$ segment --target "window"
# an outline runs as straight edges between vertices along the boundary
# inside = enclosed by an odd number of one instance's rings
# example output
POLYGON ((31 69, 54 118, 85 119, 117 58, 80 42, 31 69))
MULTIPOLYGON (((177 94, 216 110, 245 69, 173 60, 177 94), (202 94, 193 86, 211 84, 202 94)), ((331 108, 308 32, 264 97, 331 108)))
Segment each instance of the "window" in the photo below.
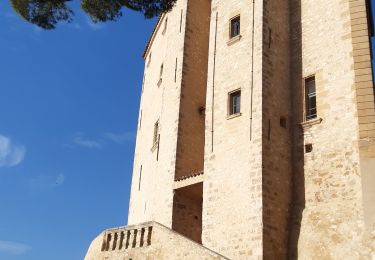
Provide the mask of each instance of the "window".
POLYGON ((163 64, 161 64, 159 76, 159 80, 157 84, 159 88, 159 86, 160 86, 162 82, 163 68, 163 64))
POLYGON ((239 90, 229 93, 229 115, 233 115, 241 113, 240 112, 240 108, 241 92, 242 91, 239 90))
POLYGON ((164 35, 167 29, 168 19, 168 17, 165 18, 164 27, 162 33, 164 35))
POLYGON ((306 121, 311 120, 317 118, 317 114, 316 97, 316 93, 315 76, 311 76, 313 77, 306 78, 305 81, 305 105, 306 121))
POLYGON ((153 148, 156 147, 157 141, 158 143, 159 127, 159 121, 157 121, 154 125, 153 140, 153 148))
POLYGON ((230 38, 233 38, 240 35, 240 16, 237 16, 233 18, 230 21, 230 38))
POLYGON ((142 173, 142 164, 140 167, 139 178, 138 189, 140 192, 141 187, 142 173))
POLYGON ((163 64, 161 64, 160 71, 159 79, 160 78, 162 78, 163 72, 163 64))
POLYGON ((282 116, 280 118, 280 126, 284 128, 287 128, 287 121, 286 117, 282 116))
POLYGON ((152 53, 150 51, 149 57, 148 55, 148 59, 147 66, 149 66, 151 62, 152 53))
POLYGON ((305 153, 311 153, 313 150, 313 145, 311 144, 306 144, 305 147, 305 153))

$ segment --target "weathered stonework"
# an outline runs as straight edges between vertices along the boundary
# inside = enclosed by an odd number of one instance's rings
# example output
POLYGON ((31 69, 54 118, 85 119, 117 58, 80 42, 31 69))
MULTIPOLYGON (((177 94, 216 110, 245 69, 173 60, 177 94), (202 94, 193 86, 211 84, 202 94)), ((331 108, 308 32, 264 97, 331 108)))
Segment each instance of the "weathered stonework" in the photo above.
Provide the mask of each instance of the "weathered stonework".
POLYGON ((172 11, 160 17, 145 51, 145 74, 141 100, 128 223, 132 225, 144 222, 144 224, 105 231, 90 246, 86 259, 347 259, 375 259, 375 108, 370 46, 369 1, 363 0, 223 0, 178 0, 172 11), (310 76, 315 76, 317 108, 317 118, 306 121, 304 82, 310 76), (229 115, 229 94, 240 89, 241 94, 240 113, 229 115), (240 35, 230 38, 230 20, 240 16, 240 35), (149 245, 148 231, 151 225, 155 243, 149 245), (159 129, 154 131, 156 121, 159 129))

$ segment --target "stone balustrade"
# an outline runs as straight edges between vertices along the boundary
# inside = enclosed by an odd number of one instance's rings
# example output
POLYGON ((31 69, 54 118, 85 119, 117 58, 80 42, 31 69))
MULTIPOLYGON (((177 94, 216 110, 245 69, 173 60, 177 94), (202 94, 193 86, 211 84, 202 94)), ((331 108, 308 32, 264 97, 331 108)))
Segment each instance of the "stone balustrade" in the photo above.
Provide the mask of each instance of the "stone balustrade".
POLYGON ((151 244, 152 235, 153 227, 152 223, 146 223, 141 226, 133 226, 114 228, 116 229, 110 229, 104 232, 103 236, 103 240, 101 250, 102 252, 106 251, 127 250, 134 248, 138 248, 150 246, 151 244))

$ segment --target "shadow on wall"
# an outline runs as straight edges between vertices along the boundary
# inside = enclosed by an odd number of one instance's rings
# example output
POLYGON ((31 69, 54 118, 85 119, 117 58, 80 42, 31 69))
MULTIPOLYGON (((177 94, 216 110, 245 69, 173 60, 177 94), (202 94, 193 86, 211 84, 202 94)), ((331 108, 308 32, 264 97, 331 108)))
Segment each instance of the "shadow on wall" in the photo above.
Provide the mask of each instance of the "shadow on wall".
POLYGON ((303 121, 303 96, 302 89, 303 91, 302 80, 303 76, 302 71, 302 36, 301 13, 301 0, 290 0, 290 31, 291 35, 290 44, 290 49, 291 75, 290 75, 292 91, 291 90, 292 110, 292 146, 292 163, 293 167, 292 184, 292 191, 291 208, 289 222, 289 242, 288 259, 298 259, 298 243, 300 234, 303 210, 305 209, 305 187, 304 164, 304 138, 302 130, 299 124, 303 121))

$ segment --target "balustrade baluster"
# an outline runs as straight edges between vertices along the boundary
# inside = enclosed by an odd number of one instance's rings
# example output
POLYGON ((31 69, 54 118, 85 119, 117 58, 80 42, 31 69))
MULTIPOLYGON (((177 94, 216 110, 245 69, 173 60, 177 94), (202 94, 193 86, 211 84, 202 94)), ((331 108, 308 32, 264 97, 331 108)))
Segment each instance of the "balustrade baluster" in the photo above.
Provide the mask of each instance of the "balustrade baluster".
POLYGON ((152 233, 153 227, 151 226, 147 228, 147 245, 149 246, 151 245, 152 233))
POLYGON ((115 232, 113 234, 113 243, 111 249, 112 251, 116 250, 116 248, 118 240, 118 234, 119 233, 115 232))
POLYGON ((124 232, 122 231, 120 231, 119 234, 117 250, 121 250, 123 246, 124 236, 124 232))
POLYGON ((110 234, 107 234, 106 249, 104 250, 109 251, 112 238, 112 234, 108 233, 110 234))
POLYGON ((131 241, 131 233, 128 229, 126 232, 126 238, 125 249, 128 249, 130 245, 131 241))
POLYGON ((139 230, 136 229, 132 230, 133 234, 132 248, 135 248, 137 244, 138 231, 139 230))
POLYGON ((145 243, 144 244, 145 238, 145 228, 141 228, 140 238, 140 242, 139 246, 142 247, 143 247, 145 243))

